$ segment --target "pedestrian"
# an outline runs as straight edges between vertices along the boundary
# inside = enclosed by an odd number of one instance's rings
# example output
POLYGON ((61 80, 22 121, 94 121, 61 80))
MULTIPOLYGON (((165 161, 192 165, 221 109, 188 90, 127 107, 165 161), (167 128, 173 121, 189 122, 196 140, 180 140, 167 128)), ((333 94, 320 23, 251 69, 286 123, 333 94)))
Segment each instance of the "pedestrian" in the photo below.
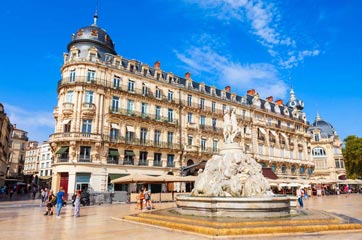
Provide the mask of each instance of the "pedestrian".
POLYGON ((44 214, 44 216, 50 215, 49 216, 53 215, 53 208, 56 203, 56 197, 54 195, 52 190, 49 190, 48 194, 47 192, 47 197, 45 202, 46 204, 46 210, 44 214))
POLYGON ((41 198, 41 202, 40 206, 42 206, 42 205, 45 201, 46 200, 45 197, 45 192, 43 188, 42 187, 40 192, 41 198))
POLYGON ((57 196, 56 202, 57 210, 57 214, 56 218, 58 219, 62 218, 60 216, 60 213, 64 203, 64 197, 65 193, 64 192, 63 187, 60 187, 59 192, 58 191, 56 198, 57 196))
POLYGON ((345 185, 344 190, 345 195, 346 193, 346 197, 348 197, 350 192, 349 189, 348 185, 345 185))
POLYGON ((77 190, 76 193, 76 195, 74 203, 74 216, 76 217, 80 217, 80 208, 81 202, 80 204, 81 200, 81 194, 79 190, 77 190))
POLYGON ((149 209, 147 210, 153 209, 153 205, 151 199, 151 190, 148 190, 146 186, 144 191, 145 203, 145 208, 149 209))
POLYGON ((304 192, 302 188, 300 187, 299 187, 296 192, 297 198, 298 196, 298 201, 301 209, 302 207, 303 209, 303 194, 304 192))
POLYGON ((142 187, 141 189, 139 189, 138 199, 139 201, 139 206, 138 206, 141 211, 143 208, 145 196, 144 198, 144 192, 142 187))

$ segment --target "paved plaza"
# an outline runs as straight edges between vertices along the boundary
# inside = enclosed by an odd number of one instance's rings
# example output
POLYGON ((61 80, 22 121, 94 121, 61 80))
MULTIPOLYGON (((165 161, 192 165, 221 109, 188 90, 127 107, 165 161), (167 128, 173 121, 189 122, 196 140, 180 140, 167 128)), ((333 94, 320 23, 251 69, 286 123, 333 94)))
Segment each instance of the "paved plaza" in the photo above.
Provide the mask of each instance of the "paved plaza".
MULTIPOLYGON (((97 206, 81 207, 81 217, 77 218, 73 218, 73 208, 69 205, 62 209, 61 219, 56 219, 55 216, 43 216, 44 208, 39 206, 40 200, 36 200, 8 201, 0 201, 0 239, 45 239, 49 240, 54 239, 131 239, 151 239, 155 238, 158 240, 171 239, 175 240, 188 239, 212 239, 214 238, 178 231, 170 230, 152 226, 128 222, 121 220, 123 216, 140 212, 140 210, 136 210, 134 204, 106 204, 97 206)), ((334 196, 314 197, 305 202, 305 208, 326 211, 332 213, 351 217, 351 222, 362 222, 362 207, 361 209, 362 194, 353 194, 347 197, 344 195, 334 196)), ((362 239, 362 231, 347 231, 343 232, 333 232, 294 234, 259 236, 222 237, 216 238, 219 239, 323 239, 362 239)), ((175 203, 170 202, 168 203, 155 203, 156 209, 175 207, 175 203)))

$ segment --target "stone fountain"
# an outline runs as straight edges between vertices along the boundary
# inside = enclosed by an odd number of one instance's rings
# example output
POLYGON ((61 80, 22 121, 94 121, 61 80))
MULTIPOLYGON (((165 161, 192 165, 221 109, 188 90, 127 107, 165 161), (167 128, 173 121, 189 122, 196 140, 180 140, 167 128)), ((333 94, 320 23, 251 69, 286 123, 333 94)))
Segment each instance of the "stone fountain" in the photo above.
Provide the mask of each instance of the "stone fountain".
POLYGON ((296 198, 283 195, 274 195, 270 190, 270 186, 268 182, 262 174, 262 167, 252 158, 245 154, 239 144, 234 142, 234 138, 241 132, 236 119, 235 109, 231 110, 227 108, 224 115, 223 132, 225 145, 221 148, 219 155, 215 155, 207 161, 204 171, 200 171, 195 183, 194 188, 190 195, 180 195, 176 197, 177 210, 180 214, 214 217, 246 217, 250 218, 279 217, 296 214, 296 198))

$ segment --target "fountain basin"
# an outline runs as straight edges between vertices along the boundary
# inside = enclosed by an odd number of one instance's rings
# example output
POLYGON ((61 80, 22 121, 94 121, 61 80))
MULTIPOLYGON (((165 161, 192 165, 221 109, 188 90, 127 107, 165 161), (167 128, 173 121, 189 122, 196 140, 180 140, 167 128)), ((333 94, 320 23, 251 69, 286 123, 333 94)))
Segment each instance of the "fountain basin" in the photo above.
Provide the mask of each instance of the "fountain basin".
POLYGON ((193 196, 184 194, 176 196, 176 204, 177 206, 176 211, 181 214, 188 215, 192 215, 212 217, 236 217, 255 218, 282 217, 296 215, 297 197, 293 196, 279 195, 274 195, 259 197, 227 197, 193 196))

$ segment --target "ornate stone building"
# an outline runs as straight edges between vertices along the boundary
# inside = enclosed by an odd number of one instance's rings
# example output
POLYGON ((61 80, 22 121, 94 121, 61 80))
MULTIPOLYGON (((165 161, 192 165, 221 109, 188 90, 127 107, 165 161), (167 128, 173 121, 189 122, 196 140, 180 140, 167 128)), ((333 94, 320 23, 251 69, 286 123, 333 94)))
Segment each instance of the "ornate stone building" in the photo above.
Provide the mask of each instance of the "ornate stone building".
POLYGON ((245 96, 239 96, 228 87, 221 89, 193 80, 188 72, 182 77, 163 70, 159 61, 150 66, 137 60, 127 59, 116 53, 113 42, 109 34, 97 25, 92 25, 81 28, 73 35, 64 55, 64 63, 61 69, 61 78, 57 85, 58 97, 58 105, 53 109, 56 122, 55 131, 50 138, 50 144, 54 153, 53 176, 53 187, 63 186, 69 193, 74 192, 75 188, 81 189, 89 185, 96 191, 106 191, 110 180, 134 172, 138 172, 151 175, 159 175, 167 173, 180 174, 180 167, 196 164, 211 157, 223 144, 223 111, 228 107, 235 110, 241 133, 235 139, 249 154, 266 167, 271 167, 279 177, 292 178, 308 178, 314 166, 310 156, 310 135, 307 131, 309 127, 303 109, 303 102, 296 99, 292 89, 288 104, 283 104, 282 100, 274 101, 272 96, 262 100, 256 90, 249 90, 245 96))
POLYGON ((29 178, 35 174, 38 174, 39 170, 39 155, 38 142, 36 141, 29 141, 27 144, 25 156, 24 171, 24 175, 29 176, 29 178))
POLYGON ((316 118, 313 124, 310 126, 309 131, 312 134, 311 143, 313 160, 315 164, 314 178, 321 179, 326 179, 334 181, 346 179, 346 172, 342 152, 342 142, 339 137, 337 133, 331 124, 325 121, 317 114, 316 118))
POLYGON ((14 123, 14 128, 11 137, 11 151, 10 158, 8 164, 8 168, 7 177, 10 178, 15 178, 23 180, 23 174, 25 159, 26 147, 28 139, 27 134, 28 134, 26 131, 16 128, 16 125, 14 123))
POLYGON ((8 163, 10 156, 10 149, 11 143, 10 139, 12 132, 13 128, 7 115, 5 112, 3 104, 0 103, 0 186, 2 186, 5 182, 6 175, 8 167, 8 163))

